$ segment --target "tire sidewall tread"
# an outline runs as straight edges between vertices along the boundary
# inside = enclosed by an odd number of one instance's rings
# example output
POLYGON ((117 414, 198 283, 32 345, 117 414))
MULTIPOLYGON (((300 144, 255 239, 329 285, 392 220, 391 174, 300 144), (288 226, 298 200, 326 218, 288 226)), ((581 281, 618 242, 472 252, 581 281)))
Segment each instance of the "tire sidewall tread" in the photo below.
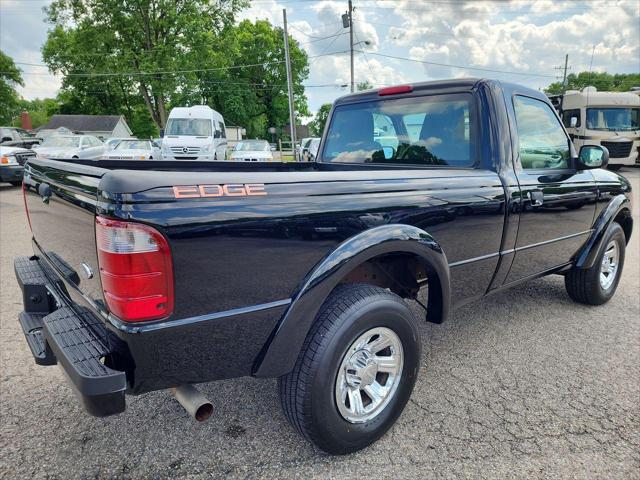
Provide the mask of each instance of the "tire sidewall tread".
POLYGON ((607 231, 603 239, 595 261, 592 267, 585 269, 581 269, 574 267, 565 275, 565 286, 570 297, 577 302, 590 305, 601 305, 609 301, 615 293, 618 285, 621 278, 624 265, 625 255, 626 241, 623 229, 617 222, 612 222, 607 231), (612 240, 617 241, 619 254, 617 276, 610 288, 605 291, 601 286, 599 279, 602 259, 606 251, 607 247, 612 240))
POLYGON ((411 394, 419 370, 421 354, 420 340, 411 311, 400 297, 384 289, 370 285, 346 284, 337 287, 326 300, 306 338, 293 370, 279 380, 281 400, 286 417, 298 432, 326 452, 336 454, 350 453, 365 447, 379 438, 392 426, 403 410, 411 394), (363 424, 353 424, 342 418, 335 404, 335 386, 337 371, 346 351, 356 338, 366 331, 377 326, 385 326, 392 329, 399 337, 403 345, 404 363, 401 380, 393 397, 383 411, 370 421, 363 424))

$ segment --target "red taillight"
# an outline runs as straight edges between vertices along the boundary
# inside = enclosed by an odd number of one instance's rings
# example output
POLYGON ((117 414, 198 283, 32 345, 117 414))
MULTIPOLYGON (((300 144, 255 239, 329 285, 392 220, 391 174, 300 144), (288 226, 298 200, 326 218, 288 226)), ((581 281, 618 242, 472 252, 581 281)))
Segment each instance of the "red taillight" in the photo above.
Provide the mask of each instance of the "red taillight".
POLYGON ((174 302, 172 261, 169 246, 163 235, 155 229, 146 225, 136 223, 112 220, 97 216, 96 221, 96 240, 100 277, 106 303, 112 313, 124 321, 131 322, 140 322, 164 318, 172 314, 174 302))
POLYGON ((378 91, 378 95, 381 96, 393 95, 412 92, 414 88, 410 85, 403 85, 399 86, 395 86, 383 88, 378 91))
POLYGON ((27 218, 30 229, 32 232, 32 229, 29 212, 28 210, 26 194, 26 185, 24 180, 23 178, 22 186, 22 190, 24 205, 27 218))

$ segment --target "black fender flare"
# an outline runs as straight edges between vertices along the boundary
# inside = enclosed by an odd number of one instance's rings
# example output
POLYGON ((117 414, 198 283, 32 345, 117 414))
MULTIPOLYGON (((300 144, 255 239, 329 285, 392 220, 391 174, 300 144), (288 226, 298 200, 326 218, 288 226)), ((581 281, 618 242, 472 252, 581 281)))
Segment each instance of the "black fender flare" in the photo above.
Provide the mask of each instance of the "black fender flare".
POLYGON ((586 269, 591 268, 594 264, 603 242, 605 233, 618 214, 625 208, 630 211, 631 203, 628 197, 623 194, 619 194, 610 201, 606 208, 602 210, 600 214, 594 223, 593 231, 588 239, 575 256, 574 262, 575 268, 586 269))
POLYGON ((301 283, 292 297, 292 301, 257 359, 254 369, 254 376, 269 378, 285 375, 292 370, 300 350, 320 308, 330 293, 349 272, 366 261, 383 254, 392 253, 412 253, 423 259, 438 277, 440 282, 438 309, 432 314, 437 318, 430 318, 432 322, 440 323, 447 317, 450 304, 450 274, 447 259, 441 246, 425 231, 413 226, 398 224, 392 224, 373 228, 352 237, 342 243, 320 261, 301 283))

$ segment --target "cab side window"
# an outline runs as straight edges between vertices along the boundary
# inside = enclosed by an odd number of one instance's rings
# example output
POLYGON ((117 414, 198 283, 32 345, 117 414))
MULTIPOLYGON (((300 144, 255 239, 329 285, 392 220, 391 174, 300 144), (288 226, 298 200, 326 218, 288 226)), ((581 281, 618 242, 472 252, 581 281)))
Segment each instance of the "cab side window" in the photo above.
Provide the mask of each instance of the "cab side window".
POLYGON ((569 140, 552 108, 544 102, 530 97, 516 96, 514 100, 514 105, 519 142, 520 161, 524 170, 557 169, 568 169, 571 154, 569 140))

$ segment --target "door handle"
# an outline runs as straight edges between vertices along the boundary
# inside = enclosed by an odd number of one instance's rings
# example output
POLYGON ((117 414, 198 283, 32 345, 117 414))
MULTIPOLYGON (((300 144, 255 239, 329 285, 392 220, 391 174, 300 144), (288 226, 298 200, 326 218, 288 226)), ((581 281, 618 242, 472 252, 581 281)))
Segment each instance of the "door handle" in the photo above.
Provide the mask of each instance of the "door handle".
POLYGON ((528 196, 531 204, 531 206, 536 207, 542 206, 544 202, 544 195, 542 191, 540 190, 533 190, 528 192, 528 196))

